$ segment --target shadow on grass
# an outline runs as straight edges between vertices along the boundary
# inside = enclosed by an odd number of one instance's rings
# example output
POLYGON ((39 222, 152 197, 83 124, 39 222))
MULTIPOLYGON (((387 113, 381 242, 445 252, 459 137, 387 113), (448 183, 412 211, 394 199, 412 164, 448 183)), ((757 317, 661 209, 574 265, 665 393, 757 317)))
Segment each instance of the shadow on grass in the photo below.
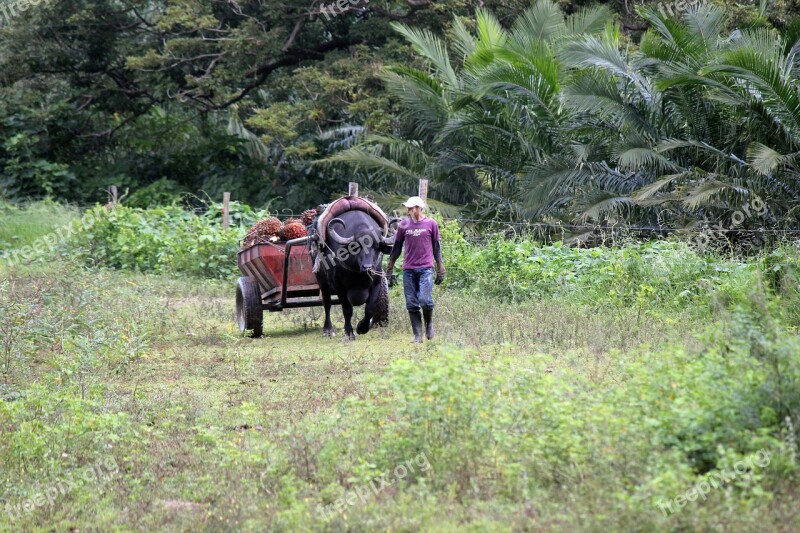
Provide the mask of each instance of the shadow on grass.
POLYGON ((311 335, 318 335, 320 339, 325 339, 322 334, 322 328, 309 328, 301 326, 289 328, 283 327, 279 329, 271 331, 265 323, 263 335, 259 339, 268 339, 300 337, 311 335))

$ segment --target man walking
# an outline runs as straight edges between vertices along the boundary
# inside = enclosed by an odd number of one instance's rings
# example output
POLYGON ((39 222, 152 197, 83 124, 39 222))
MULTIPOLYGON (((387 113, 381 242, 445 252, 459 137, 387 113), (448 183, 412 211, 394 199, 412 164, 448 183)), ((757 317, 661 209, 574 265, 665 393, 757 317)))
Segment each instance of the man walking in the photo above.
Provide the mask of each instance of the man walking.
POLYGON ((395 262, 399 256, 405 243, 405 253, 403 263, 403 279, 405 298, 414 336, 414 343, 422 343, 422 320, 424 315, 426 337, 430 340, 434 337, 432 316, 434 307, 432 296, 433 285, 442 283, 446 271, 442 259, 438 224, 432 219, 424 216, 425 203, 419 196, 409 198, 404 204, 410 217, 401 222, 395 236, 395 242, 388 261, 386 271, 390 278, 390 283, 393 284, 392 274, 395 262), (436 265, 436 275, 434 279, 434 261, 436 265))

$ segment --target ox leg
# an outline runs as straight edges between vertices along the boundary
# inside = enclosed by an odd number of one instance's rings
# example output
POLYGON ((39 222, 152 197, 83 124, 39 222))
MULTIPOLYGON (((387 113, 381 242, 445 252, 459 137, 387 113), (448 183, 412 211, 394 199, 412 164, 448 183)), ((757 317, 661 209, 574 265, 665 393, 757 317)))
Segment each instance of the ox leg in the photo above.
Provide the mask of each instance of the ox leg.
POLYGON ((335 330, 333 326, 330 318, 331 304, 331 295, 329 289, 326 287, 321 287, 321 293, 325 314, 325 319, 323 327, 323 336, 327 337, 331 337, 335 334, 335 330))
POLYGON ((346 340, 355 340, 356 336, 353 330, 352 323, 353 307, 347 298, 345 294, 343 298, 340 294, 341 305, 345 321, 344 332, 344 336, 346 340))
POLYGON ((380 294, 379 285, 373 285, 368 299, 365 306, 365 313, 363 318, 359 322, 355 331, 359 334, 365 334, 370 331, 372 319, 375 314, 380 294))

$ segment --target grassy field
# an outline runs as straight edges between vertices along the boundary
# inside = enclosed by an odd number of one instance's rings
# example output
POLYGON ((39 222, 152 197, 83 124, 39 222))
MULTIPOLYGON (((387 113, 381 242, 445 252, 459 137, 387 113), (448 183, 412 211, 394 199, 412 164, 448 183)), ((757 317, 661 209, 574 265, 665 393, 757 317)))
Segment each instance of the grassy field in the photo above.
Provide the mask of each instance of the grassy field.
MULTIPOLYGON (((665 301, 652 304, 548 296, 515 301, 462 289, 436 290, 437 339, 413 346, 399 288, 393 288, 391 324, 350 342, 321 337, 320 309, 268 314, 263 339, 239 338, 233 323, 233 282, 166 274, 146 274, 90 268, 67 257, 56 263, 34 262, 0 270, 0 531, 223 531, 355 531, 800 530, 797 434, 799 344, 791 307, 760 288, 757 275, 739 299, 724 291, 682 308, 665 301)), ((343 325, 337 308, 334 325, 343 325)))
POLYGON ((0 199, 0 254, 9 251, 17 250, 33 244, 36 240, 53 232, 56 228, 65 224, 77 216, 79 211, 50 202, 38 202, 20 207, 7 203, 0 199))

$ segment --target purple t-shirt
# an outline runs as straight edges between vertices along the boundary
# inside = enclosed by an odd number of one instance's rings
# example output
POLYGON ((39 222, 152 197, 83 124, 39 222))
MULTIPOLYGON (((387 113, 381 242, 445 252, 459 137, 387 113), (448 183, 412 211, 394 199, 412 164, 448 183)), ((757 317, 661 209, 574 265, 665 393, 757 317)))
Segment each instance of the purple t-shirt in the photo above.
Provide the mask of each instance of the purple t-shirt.
POLYGON ((418 222, 413 221, 410 217, 399 224, 396 234, 395 242, 404 245, 405 251, 403 263, 403 270, 434 267, 433 242, 440 240, 438 224, 432 218, 425 218, 418 222))

